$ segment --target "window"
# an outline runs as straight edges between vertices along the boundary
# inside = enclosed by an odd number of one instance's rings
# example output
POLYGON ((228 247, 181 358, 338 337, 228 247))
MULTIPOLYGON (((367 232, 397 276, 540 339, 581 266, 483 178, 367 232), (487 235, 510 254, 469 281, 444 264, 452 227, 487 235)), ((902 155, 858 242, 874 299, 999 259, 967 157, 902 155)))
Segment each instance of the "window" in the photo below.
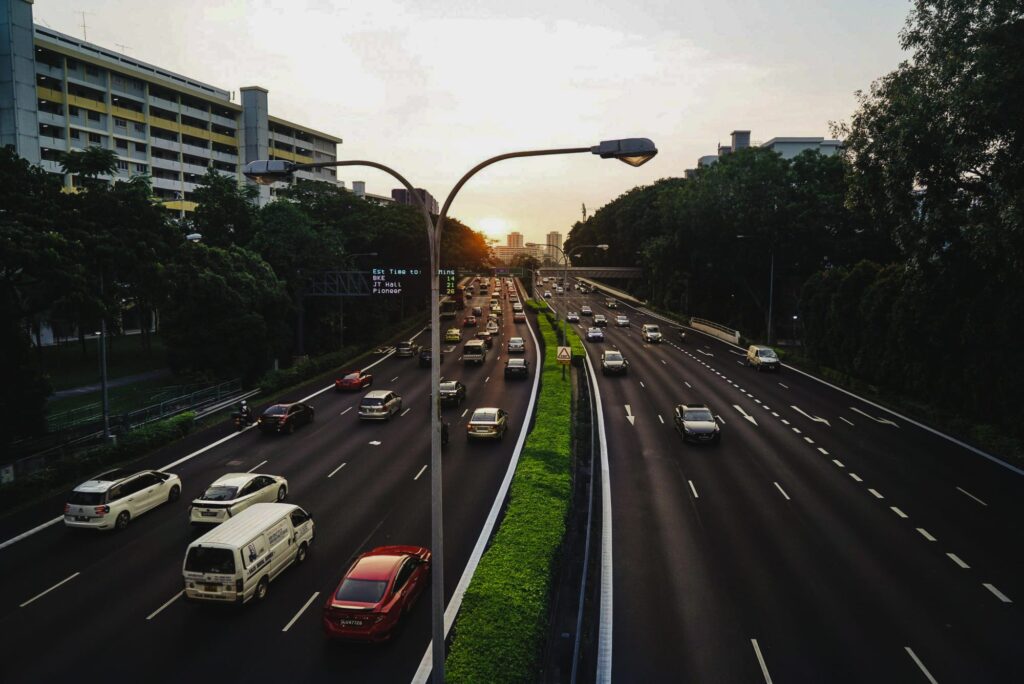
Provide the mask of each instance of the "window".
POLYGON ((69 106, 68 110, 70 115, 73 116, 78 116, 79 114, 79 108, 76 106, 69 106))
POLYGON ((89 120, 99 122, 101 119, 100 113, 89 110, 87 114, 89 120))
POLYGON ((134 123, 134 127, 137 132, 145 134, 146 129, 145 125, 141 123, 134 123))
POLYGON ((293 527, 297 528, 306 522, 310 520, 309 514, 303 510, 296 508, 290 515, 291 520, 293 527))
POLYGON ((89 142, 93 144, 101 144, 102 140, 100 135, 95 133, 89 133, 89 142))
POLYGON ((417 564, 415 560, 408 558, 396 576, 393 588, 393 592, 398 592, 405 584, 411 575, 417 564))
POLYGON ((134 143, 136 153, 137 152, 142 153, 146 153, 147 149, 147 148, 146 144, 142 143, 134 143))
POLYGON ((129 169, 129 165, 127 161, 117 160, 117 166, 118 170, 127 172, 129 169))
POLYGON ((223 548, 195 546, 189 549, 186 559, 185 566, 186 571, 193 572, 223 574, 235 574, 234 556, 231 550, 223 548))
POLYGON ((96 77, 100 76, 100 71, 96 66, 87 65, 85 70, 88 75, 96 77))
POLYGON ((128 150, 128 145, 127 141, 120 139, 115 139, 115 144, 118 149, 128 150))
POLYGON ((80 132, 76 129, 71 129, 70 132, 70 138, 74 140, 78 140, 80 137, 80 132))
POLYGON ((119 118, 115 117, 114 120, 114 125, 118 127, 127 128, 127 124, 126 120, 119 118))
POLYGON ((136 173, 143 174, 148 174, 148 166, 144 164, 136 164, 135 169, 136 173))

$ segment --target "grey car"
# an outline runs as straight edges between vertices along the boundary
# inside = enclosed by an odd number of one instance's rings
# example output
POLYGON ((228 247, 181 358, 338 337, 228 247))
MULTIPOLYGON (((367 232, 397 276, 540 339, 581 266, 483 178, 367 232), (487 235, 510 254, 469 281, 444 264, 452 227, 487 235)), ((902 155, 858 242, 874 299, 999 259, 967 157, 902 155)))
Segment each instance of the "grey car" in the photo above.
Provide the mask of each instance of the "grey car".
POLYGON ((704 404, 691 403, 677 405, 674 410, 675 427, 680 433, 684 442, 690 441, 700 443, 720 443, 720 427, 708 406, 704 404))
POLYGON ((602 353, 601 358, 601 363, 602 373, 605 375, 619 374, 624 376, 628 371, 629 363, 619 350, 609 350, 602 353))

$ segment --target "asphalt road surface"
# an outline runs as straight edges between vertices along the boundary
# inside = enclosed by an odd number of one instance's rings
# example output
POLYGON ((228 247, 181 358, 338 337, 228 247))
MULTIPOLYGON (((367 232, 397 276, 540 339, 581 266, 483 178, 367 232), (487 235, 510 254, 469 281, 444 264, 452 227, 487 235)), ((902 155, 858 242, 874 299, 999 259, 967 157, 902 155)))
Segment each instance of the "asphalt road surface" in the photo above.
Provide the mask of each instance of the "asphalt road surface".
MULTIPOLYGON (((552 302, 563 313, 587 303, 610 319, 604 343, 586 343, 598 374, 609 452, 613 551, 612 682, 1024 682, 1024 625, 1019 606, 1024 597, 1023 534, 1024 478, 1017 472, 792 369, 762 374, 745 364, 742 349, 688 329, 689 343, 678 343, 677 327, 621 303, 614 311, 604 306, 608 297, 571 293, 552 302), (722 427, 721 445, 684 445, 673 425, 673 406, 689 401, 708 403, 722 427), (618 347, 632 364, 626 377, 602 377, 599 366, 601 350, 618 347), (666 341, 646 345, 639 335, 643 323, 659 323, 666 341), (615 327, 614 315, 627 314, 630 326, 615 327)), ((581 336, 590 321, 581 318, 581 336)))
MULTIPOLYGON (((87 680, 170 682, 197 681, 410 681, 430 640, 430 585, 395 640, 378 646, 350 645, 326 640, 320 626, 321 607, 357 553, 385 544, 430 545, 429 480, 429 369, 418 367, 417 359, 389 357, 371 369, 374 389, 395 388, 403 398, 403 413, 387 423, 360 424, 355 411, 363 392, 339 395, 331 389, 308 400, 316 409, 316 421, 288 436, 262 436, 255 429, 244 432, 175 467, 184 484, 181 500, 144 514, 121 533, 97 533, 50 526, 0 550, 0 680, 6 683, 87 680), (307 563, 289 568, 272 583, 267 601, 238 608, 195 604, 181 599, 183 557, 188 543, 196 536, 188 524, 187 505, 221 474, 243 471, 267 472, 288 478, 288 500, 310 511, 317 527, 307 563)), ((452 437, 444 452, 445 575, 446 604, 457 584, 497 494, 527 416, 537 354, 527 323, 514 325, 506 302, 502 333, 484 366, 462 366, 460 345, 447 344, 441 371, 445 378, 462 380, 469 390, 464 405, 444 409, 452 437), (510 430, 504 442, 466 443, 464 424, 477 406, 500 406, 510 412, 510 430), (526 338, 531 379, 504 382, 505 342, 512 335, 526 338)), ((147 467, 160 467, 229 433, 225 428, 201 433, 159 453, 147 467)), ((60 514, 62 504, 55 501, 17 516, 18 530, 6 520, 0 542, 60 514)))

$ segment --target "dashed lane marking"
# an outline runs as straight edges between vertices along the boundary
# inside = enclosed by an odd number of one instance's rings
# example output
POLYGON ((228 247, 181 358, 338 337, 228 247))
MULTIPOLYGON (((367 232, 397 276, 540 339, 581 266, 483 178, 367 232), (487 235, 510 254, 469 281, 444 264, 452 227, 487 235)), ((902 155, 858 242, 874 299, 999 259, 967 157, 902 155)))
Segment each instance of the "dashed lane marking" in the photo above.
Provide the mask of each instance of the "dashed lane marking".
POLYGON ((983 583, 983 586, 996 596, 1001 602, 1006 603, 1012 603, 1012 600, 1009 598, 993 585, 989 583, 983 583))
POLYGON ((331 472, 327 477, 330 478, 340 470, 346 466, 346 463, 343 462, 332 471, 331 472))
POLYGON ((401 416, 399 417, 404 416, 411 411, 411 407, 404 409, 400 415, 401 416))
POLYGON ((174 602, 184 594, 184 590, 180 591, 158 608, 146 617, 147 622, 151 620, 162 611, 174 602))
POLYGON ((947 551, 946 555, 955 563, 962 569, 969 569, 970 566, 955 554, 947 551))
POLYGON ((341 411, 339 415, 344 415, 353 409, 351 408, 353 407, 349 407, 342 411, 341 411))
POLYGON ((862 478, 859 477, 856 473, 850 472, 849 475, 853 480, 859 483, 863 482, 862 478))
POLYGON ((303 613, 313 602, 318 596, 320 592, 318 591, 313 593, 304 605, 299 610, 291 620, 286 624, 282 630, 282 632, 287 632, 303 613))
POLYGON ((773 484, 786 499, 787 500, 791 500, 789 495, 786 493, 778 482, 774 482, 773 484))
POLYGON ((790 388, 786 385, 780 382, 779 381, 778 385, 786 389, 788 389, 790 388))
POLYGON ((965 495, 976 501, 978 503, 983 506, 988 506, 988 504, 976 496, 958 486, 957 485, 956 489, 965 495))
POLYGON ((909 516, 896 506, 891 506, 890 509, 894 512, 900 517, 906 520, 909 516))
POLYGON ((905 646, 905 650, 914 662, 931 684, 937 684, 936 680, 909 646, 905 646))
POLYGON ((854 425, 852 422, 841 416, 840 415, 840 420, 841 420, 851 426, 855 426, 854 425))
POLYGON ((80 571, 74 573, 68 577, 40 593, 20 604, 19 607, 23 608, 30 604, 66 583, 80 575, 80 571))
POLYGON ((267 460, 265 460, 246 471, 247 473, 251 473, 266 463, 267 463, 267 460))
POLYGON ((422 467, 414 477, 414 481, 419 479, 420 477, 427 468, 428 467, 425 463, 422 467))
POLYGON ((883 499, 885 497, 879 492, 873 488, 869 488, 868 490, 875 498, 879 499, 883 499))
POLYGON ((924 538, 930 542, 935 542, 936 538, 929 533, 926 529, 919 527, 915 529, 924 537, 924 538))
POLYGON ((689 485, 695 499, 699 498, 699 496, 692 480, 688 480, 689 485))
POLYGON ((766 683, 767 684, 772 684, 772 680, 769 673, 764 659, 758 644, 757 639, 751 639, 752 645, 766 683))

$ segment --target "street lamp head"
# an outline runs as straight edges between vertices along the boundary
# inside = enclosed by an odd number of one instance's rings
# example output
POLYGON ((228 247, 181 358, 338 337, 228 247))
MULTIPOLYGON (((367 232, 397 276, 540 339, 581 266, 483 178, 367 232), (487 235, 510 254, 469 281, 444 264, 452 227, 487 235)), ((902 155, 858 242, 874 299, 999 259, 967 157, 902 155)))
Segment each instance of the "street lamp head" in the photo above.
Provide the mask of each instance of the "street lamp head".
POLYGON ((598 155, 602 158, 615 158, 635 167, 640 166, 654 157, 658 152, 656 146, 649 138, 631 138, 626 139, 603 141, 598 145, 591 148, 591 152, 598 155))
POLYGON ((194 242, 199 242, 202 238, 202 234, 197 232, 193 232, 186 235, 185 237, 187 241, 194 242))
POLYGON ((608 244, 599 244, 595 246, 603 251, 607 251, 610 247, 608 244))
POLYGON ((260 185, 269 185, 276 182, 289 181, 296 167, 294 163, 284 160, 260 160, 247 163, 242 173, 249 179, 260 185))

